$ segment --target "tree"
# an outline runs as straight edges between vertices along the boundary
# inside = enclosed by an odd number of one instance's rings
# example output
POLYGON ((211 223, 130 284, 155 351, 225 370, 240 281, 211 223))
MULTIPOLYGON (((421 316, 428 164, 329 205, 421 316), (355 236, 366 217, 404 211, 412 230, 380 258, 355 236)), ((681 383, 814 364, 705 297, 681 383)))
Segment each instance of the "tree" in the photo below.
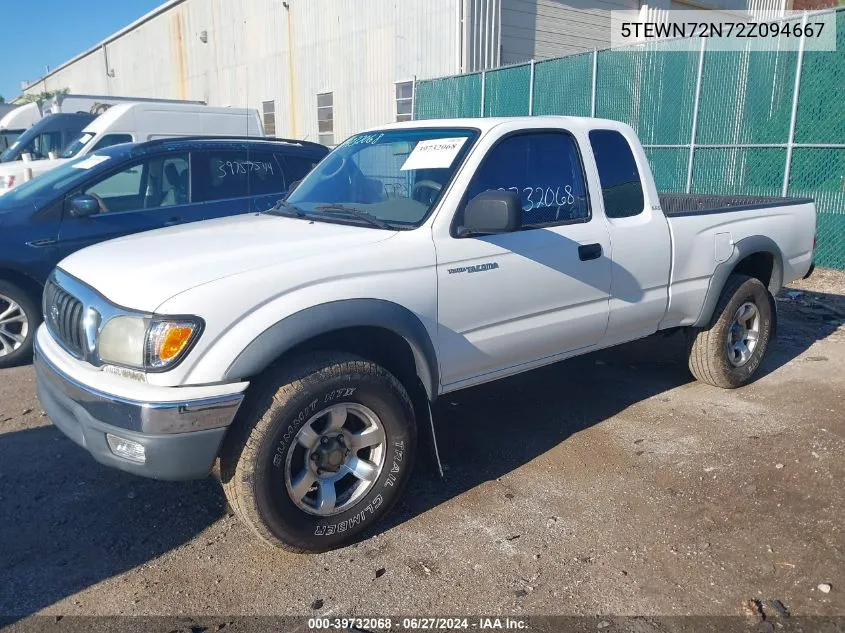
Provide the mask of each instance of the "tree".
POLYGON ((67 94, 69 93, 69 88, 63 88, 53 91, 45 91, 40 93, 23 95, 21 99, 22 103, 40 102, 48 100, 56 96, 67 94))
POLYGON ((2 104, 6 103, 5 99, 1 94, 0 96, 0 104, 2 104))

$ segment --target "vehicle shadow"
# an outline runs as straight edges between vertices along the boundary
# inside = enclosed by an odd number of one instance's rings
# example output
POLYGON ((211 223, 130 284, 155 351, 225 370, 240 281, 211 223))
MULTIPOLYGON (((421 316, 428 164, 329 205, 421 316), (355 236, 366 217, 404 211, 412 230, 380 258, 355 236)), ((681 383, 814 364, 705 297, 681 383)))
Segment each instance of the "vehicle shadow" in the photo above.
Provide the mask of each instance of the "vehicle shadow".
POLYGON ((163 554, 184 545, 226 513, 226 503, 219 486, 212 477, 202 481, 179 483, 148 480, 102 466, 51 425, 0 434, 0 613, 2 620, 22 618, 106 579, 151 561, 163 554))
MULTIPOLYGON (((420 453, 421 468, 417 469, 406 493, 390 516, 373 529, 382 531, 403 523, 487 481, 494 480, 534 459, 578 432, 618 414, 633 404, 693 381, 687 366, 685 333, 659 334, 628 344, 578 357, 497 382, 445 395, 434 405, 433 412, 441 460, 447 469, 443 480, 438 477, 431 455, 420 453)), ((779 333, 764 360, 758 380, 776 371, 806 351, 816 342, 830 336, 845 319, 845 298, 803 291, 796 300, 788 296, 796 291, 788 289, 779 296, 779 333)))
POLYGON ((757 378, 758 380, 771 373, 809 349, 815 342, 825 339, 836 331, 841 323, 845 323, 845 295, 824 294, 816 292, 785 288, 777 297, 779 324, 777 340, 770 346, 757 378))

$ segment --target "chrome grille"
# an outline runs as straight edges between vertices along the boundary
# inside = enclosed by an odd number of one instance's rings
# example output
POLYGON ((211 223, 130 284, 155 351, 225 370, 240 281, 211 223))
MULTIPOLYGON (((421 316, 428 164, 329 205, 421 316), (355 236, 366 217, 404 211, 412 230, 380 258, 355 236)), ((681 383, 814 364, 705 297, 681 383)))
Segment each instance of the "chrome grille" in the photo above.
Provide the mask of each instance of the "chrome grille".
POLYGON ((64 290, 53 281, 49 280, 45 288, 44 301, 44 316, 48 329, 56 340, 69 352, 78 358, 83 357, 85 337, 83 326, 83 314, 84 310, 82 302, 72 295, 64 290))

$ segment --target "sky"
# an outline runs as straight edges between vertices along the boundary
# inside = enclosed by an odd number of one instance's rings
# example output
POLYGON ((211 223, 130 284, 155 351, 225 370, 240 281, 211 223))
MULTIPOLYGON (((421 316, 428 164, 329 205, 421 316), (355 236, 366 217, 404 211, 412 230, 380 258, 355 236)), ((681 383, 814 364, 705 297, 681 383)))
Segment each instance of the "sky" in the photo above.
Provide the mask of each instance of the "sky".
POLYGON ((21 82, 25 80, 36 80, 45 74, 45 66, 56 67, 91 47, 161 4, 163 0, 41 0, 33 5, 21 4, 12 12, 14 17, 3 20, 3 52, 0 67, 0 93, 7 101, 11 101, 20 94, 21 82))

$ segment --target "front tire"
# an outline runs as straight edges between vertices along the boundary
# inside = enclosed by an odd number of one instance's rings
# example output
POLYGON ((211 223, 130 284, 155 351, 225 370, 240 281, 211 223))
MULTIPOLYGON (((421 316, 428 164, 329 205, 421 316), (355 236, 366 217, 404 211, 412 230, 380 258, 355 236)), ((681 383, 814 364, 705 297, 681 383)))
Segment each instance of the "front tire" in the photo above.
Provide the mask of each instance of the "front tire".
POLYGON ((757 371, 766 352, 771 337, 773 321, 772 302, 770 293, 760 280, 745 275, 735 274, 729 277, 720 297, 711 326, 705 329, 690 330, 689 367, 694 377, 711 385, 727 389, 737 388, 750 382, 757 371))
POLYGON ((377 364, 349 354, 331 353, 302 358, 257 380, 223 448, 219 464, 224 491, 235 513, 262 539, 275 546, 294 551, 323 551, 347 544, 383 517, 398 499, 411 473, 416 446, 416 426, 410 397, 396 378, 377 364))
POLYGON ((31 359, 33 351, 33 341, 36 329, 41 320, 40 311, 27 292, 10 282, 0 281, 0 368, 10 367, 31 359))

